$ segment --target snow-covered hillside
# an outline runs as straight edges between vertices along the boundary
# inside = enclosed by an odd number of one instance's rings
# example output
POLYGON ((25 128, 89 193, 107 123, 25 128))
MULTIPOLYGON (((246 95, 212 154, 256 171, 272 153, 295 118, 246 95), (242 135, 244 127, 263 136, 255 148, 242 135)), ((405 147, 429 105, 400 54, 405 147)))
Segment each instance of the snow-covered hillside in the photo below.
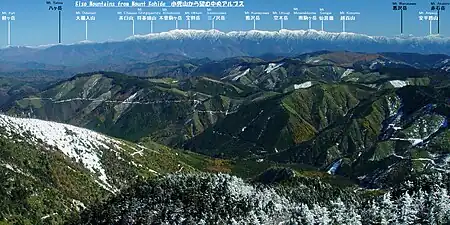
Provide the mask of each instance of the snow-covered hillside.
POLYGON ((300 89, 308 88, 312 86, 314 84, 310 81, 305 82, 300 84, 294 84, 294 88, 295 90, 300 89))
MULTIPOLYGON (((70 159, 81 164, 93 174, 97 179, 98 184, 107 190, 113 192, 118 191, 111 183, 102 161, 102 157, 105 151, 115 152, 118 159, 123 161, 117 152, 123 152, 123 148, 126 144, 114 139, 87 129, 77 127, 70 125, 42 120, 25 118, 18 118, 0 114, 0 127, 4 132, 0 132, 0 136, 11 139, 17 142, 26 142, 38 145, 42 145, 51 149, 55 149, 61 152, 70 159)), ((129 146, 137 151, 142 150, 129 146)))

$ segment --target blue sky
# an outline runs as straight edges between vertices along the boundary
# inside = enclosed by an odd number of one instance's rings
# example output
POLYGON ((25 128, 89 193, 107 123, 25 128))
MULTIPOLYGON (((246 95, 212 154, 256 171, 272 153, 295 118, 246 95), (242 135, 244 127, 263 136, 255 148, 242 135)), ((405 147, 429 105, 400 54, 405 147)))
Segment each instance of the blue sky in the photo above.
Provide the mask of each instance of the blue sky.
MULTIPOLYGON (((244 11, 292 11, 295 6, 301 11, 314 11, 318 12, 319 8, 323 8, 327 11, 333 12, 335 17, 338 17, 339 11, 358 11, 362 14, 354 21, 347 22, 347 31, 372 35, 394 36, 400 34, 400 13, 392 11, 392 0, 269 0, 244 0, 246 6, 242 9, 212 9, 216 11, 224 11, 228 13, 227 21, 217 21, 215 27, 220 31, 243 30, 249 30, 253 28, 253 22, 245 21, 244 11)), ((11 22, 11 45, 40 45, 58 43, 58 16, 57 12, 48 11, 48 7, 43 0, 0 0, 0 11, 15 12, 16 20, 11 22)), ((118 21, 117 11, 134 11, 138 9, 98 8, 94 9, 90 8, 84 10, 97 12, 96 21, 89 21, 89 40, 94 41, 120 40, 132 35, 132 21, 118 21)), ((84 9, 74 7, 75 0, 65 0, 62 15, 62 43, 75 43, 85 39, 85 23, 81 21, 76 21, 75 12, 84 9)), ((418 11, 429 10, 430 0, 416 0, 417 6, 410 7, 404 14, 404 33, 419 36, 429 35, 429 22, 418 21, 418 11)), ((257 30, 280 30, 280 22, 273 20, 272 16, 264 16, 257 23, 257 30)), ((308 22, 298 21, 296 16, 292 16, 284 24, 284 29, 308 29, 308 22)), ((441 13, 441 35, 450 36, 450 8, 445 12, 441 13)), ((155 21, 154 26, 154 32, 168 31, 175 28, 175 21, 155 21)), ((145 34, 150 32, 150 21, 135 21, 135 34, 145 34)), ((7 46, 7 21, 0 21, 0 46, 7 46)), ((335 32, 341 31, 343 25, 339 20, 325 22, 325 30, 335 32)), ((211 25, 205 16, 202 21, 192 22, 191 27, 195 29, 210 29, 211 25)), ((312 23, 314 29, 321 29, 320 20, 312 23)), ((187 28, 187 21, 181 21, 178 28, 187 28)), ((142 9, 146 11, 162 11, 154 7, 153 9, 142 9)), ((168 8, 169 11, 179 11, 184 12, 184 10, 168 8)), ((197 11, 206 12, 206 9, 195 9, 189 11, 197 11)), ((108 0, 114 2, 118 0, 108 0)))

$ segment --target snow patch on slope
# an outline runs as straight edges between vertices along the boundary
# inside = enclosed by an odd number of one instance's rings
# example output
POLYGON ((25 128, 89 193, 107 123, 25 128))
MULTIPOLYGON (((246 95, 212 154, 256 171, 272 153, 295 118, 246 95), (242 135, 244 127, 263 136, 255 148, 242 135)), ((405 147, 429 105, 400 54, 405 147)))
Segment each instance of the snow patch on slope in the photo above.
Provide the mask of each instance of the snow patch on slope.
POLYGON ((342 159, 341 159, 337 161, 333 163, 333 164, 327 172, 328 174, 332 174, 334 175, 339 167, 342 161, 342 159))
POLYGON ((387 99, 387 103, 389 111, 389 117, 395 116, 399 114, 399 112, 401 105, 401 98, 397 95, 393 96, 389 96, 387 99))
POLYGON ((341 78, 343 78, 349 75, 354 72, 354 69, 347 69, 341 76, 341 78))
POLYGON ((76 211, 80 211, 86 209, 86 207, 83 202, 79 201, 80 200, 73 199, 72 201, 72 205, 78 210, 76 211))
POLYGON ((136 98, 138 94, 138 91, 123 101, 123 104, 119 104, 115 106, 114 107, 114 108, 116 112, 114 119, 115 123, 121 116, 131 105, 130 103, 133 103, 136 98))
POLYGON ((88 98, 90 94, 92 89, 96 86, 98 82, 102 77, 102 75, 94 75, 84 84, 83 89, 83 98, 88 98))
POLYGON ((125 103, 129 103, 133 102, 133 101, 136 97, 138 93, 137 92, 127 98, 124 102, 125 103))
POLYGON ((372 62, 370 66, 369 65, 369 69, 373 70, 374 69, 375 69, 380 66, 385 66, 386 64, 386 62, 384 61, 377 60, 373 62, 372 62))
POLYGON ((312 82, 310 81, 306 81, 308 82, 305 82, 301 84, 294 84, 294 88, 295 90, 299 89, 303 89, 308 88, 312 86, 312 82))
POLYGON ((14 172, 15 173, 20 174, 24 176, 31 177, 29 178, 36 179, 33 176, 24 172, 20 169, 13 165, 5 163, 0 163, 0 166, 10 170, 14 172))
POLYGON ((423 143, 424 140, 419 138, 391 138, 391 140, 400 141, 406 141, 410 142, 412 146, 417 146, 419 144, 423 143))
POLYGON ((104 93, 98 97, 99 101, 92 101, 84 110, 85 114, 89 114, 90 113, 94 110, 105 101, 106 101, 112 97, 112 95, 111 91, 107 91, 109 92, 104 93))
POLYGON ((52 216, 58 215, 58 213, 51 213, 53 214, 49 214, 45 216, 41 217, 41 220, 45 220, 51 217, 52 216))
POLYGON ((321 59, 316 57, 308 57, 305 62, 309 64, 315 64, 321 62, 321 59))
POLYGON ((242 73, 238 75, 233 78, 232 77, 232 81, 236 81, 240 79, 242 77, 246 75, 250 72, 250 68, 249 68, 242 73))
POLYGON ((388 82, 393 86, 395 87, 393 88, 401 88, 409 85, 409 82, 407 81, 396 80, 392 80, 388 82))
POLYGON ((269 63, 269 64, 265 70, 263 70, 267 73, 270 73, 276 70, 281 67, 284 63, 278 63, 280 64, 273 63, 269 63))
POLYGON ((391 138, 391 140, 402 141, 408 141, 413 145, 411 146, 416 146, 423 143, 427 140, 434 134, 439 131, 439 130, 446 121, 446 117, 439 115, 425 115, 419 119, 409 127, 410 131, 404 133, 409 137, 403 138, 391 138))

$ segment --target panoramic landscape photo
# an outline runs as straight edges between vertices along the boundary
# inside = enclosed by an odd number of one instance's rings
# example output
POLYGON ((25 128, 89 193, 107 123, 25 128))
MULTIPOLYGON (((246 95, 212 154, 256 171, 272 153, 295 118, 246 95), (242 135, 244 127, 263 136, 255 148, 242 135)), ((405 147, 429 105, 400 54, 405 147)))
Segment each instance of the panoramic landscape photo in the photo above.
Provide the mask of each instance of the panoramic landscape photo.
POLYGON ((2 18, 6 34, 0 41, 7 43, 0 50, 0 208, 0 224, 284 224, 450 224, 450 34, 445 25, 450 18, 446 13, 447 2, 411 2, 373 1, 360 5, 357 0, 339 1, 286 1, 284 6, 270 0, 222 1, 148 1, 52 1, 4 0, 2 18), (24 30, 28 18, 39 18, 30 22, 35 28, 24 30))

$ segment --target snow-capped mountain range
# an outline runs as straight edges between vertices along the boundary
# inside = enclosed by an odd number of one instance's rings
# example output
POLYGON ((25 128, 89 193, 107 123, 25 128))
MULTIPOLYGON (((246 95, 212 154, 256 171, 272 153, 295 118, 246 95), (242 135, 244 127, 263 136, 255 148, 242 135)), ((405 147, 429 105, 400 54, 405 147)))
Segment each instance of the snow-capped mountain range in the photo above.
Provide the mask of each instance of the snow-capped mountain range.
POLYGON ((110 41, 101 43, 89 42, 83 42, 67 45, 53 45, 34 47, 9 47, 0 50, 0 57, 6 62, 37 62, 49 64, 70 66, 97 63, 110 64, 134 61, 143 62, 162 53, 168 53, 181 55, 193 58, 203 58, 220 59, 238 56, 258 56, 266 54, 287 55, 297 55, 302 53, 326 50, 335 51, 380 52, 405 52, 429 54, 450 54, 450 38, 434 35, 422 37, 407 36, 385 37, 343 32, 339 33, 312 30, 244 31, 223 32, 216 30, 174 30, 166 32, 133 36, 121 41, 110 41))
POLYGON ((363 34, 348 32, 332 32, 320 31, 312 29, 306 30, 290 30, 284 29, 277 31, 251 30, 249 31, 240 31, 222 32, 218 30, 186 30, 179 29, 166 32, 146 34, 144 35, 135 35, 128 38, 125 40, 148 39, 146 40, 191 39, 217 38, 246 39, 253 40, 273 38, 284 39, 300 39, 323 40, 339 40, 337 39, 349 40, 385 42, 400 42, 419 41, 442 42, 446 42, 450 41, 450 38, 437 35, 421 36, 403 35, 391 37, 383 36, 371 36, 363 34))

